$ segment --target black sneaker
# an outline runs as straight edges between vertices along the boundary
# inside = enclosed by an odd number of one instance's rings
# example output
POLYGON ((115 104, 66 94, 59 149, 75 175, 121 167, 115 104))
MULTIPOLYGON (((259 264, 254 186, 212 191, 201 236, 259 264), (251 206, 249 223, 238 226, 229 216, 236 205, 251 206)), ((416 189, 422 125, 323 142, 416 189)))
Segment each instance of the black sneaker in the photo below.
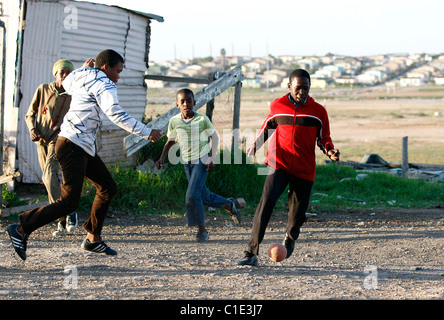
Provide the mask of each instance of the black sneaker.
POLYGON ((18 224, 13 224, 9 226, 8 225, 7 232, 11 240, 12 245, 16 252, 22 260, 26 260, 26 254, 28 235, 21 235, 17 230, 18 224))
POLYGON ((294 250, 294 248, 295 240, 293 240, 287 236, 286 236, 282 244, 284 245, 287 251, 286 259, 290 257, 292 254, 294 250))
POLYGON ((226 209, 229 213, 231 215, 232 219, 236 224, 240 224, 241 220, 241 217, 239 212, 236 207, 235 202, 236 201, 232 198, 227 199, 231 202, 232 206, 230 210, 226 209))
POLYGON ((107 246, 103 241, 99 241, 91 242, 86 238, 85 238, 82 244, 82 249, 93 252, 98 253, 103 253, 107 255, 117 255, 117 251, 114 250, 107 246))
POLYGON ((251 253, 247 251, 245 251, 245 255, 244 259, 238 262, 238 265, 246 265, 257 266, 258 264, 258 260, 257 255, 251 253))
POLYGON ((199 242, 208 242, 209 238, 209 233, 206 231, 198 231, 196 235, 196 241, 199 242))

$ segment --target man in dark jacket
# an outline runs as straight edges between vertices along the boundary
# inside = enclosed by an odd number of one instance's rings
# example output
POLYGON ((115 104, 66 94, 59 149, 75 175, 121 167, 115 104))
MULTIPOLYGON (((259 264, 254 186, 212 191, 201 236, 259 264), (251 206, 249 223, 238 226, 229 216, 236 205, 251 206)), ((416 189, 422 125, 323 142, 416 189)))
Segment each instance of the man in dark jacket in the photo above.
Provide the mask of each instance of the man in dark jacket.
POLYGON ((287 250, 286 258, 290 257, 294 249, 294 242, 298 238, 301 226, 306 220, 305 214, 309 204, 309 200, 316 172, 315 149, 316 144, 332 161, 339 161, 339 150, 335 148, 330 136, 329 120, 327 112, 323 106, 315 102, 313 98, 309 96, 311 82, 309 73, 301 69, 297 69, 291 73, 288 86, 290 93, 273 101, 270 107, 270 113, 261 128, 252 148, 247 151, 248 155, 253 156, 269 137, 268 153, 265 162, 269 166, 269 171, 265 181, 262 196, 256 210, 250 240, 243 260, 239 261, 238 265, 257 265, 258 259, 259 245, 263 239, 268 222, 278 199, 289 184, 288 200, 289 212, 285 238, 283 243, 287 250))

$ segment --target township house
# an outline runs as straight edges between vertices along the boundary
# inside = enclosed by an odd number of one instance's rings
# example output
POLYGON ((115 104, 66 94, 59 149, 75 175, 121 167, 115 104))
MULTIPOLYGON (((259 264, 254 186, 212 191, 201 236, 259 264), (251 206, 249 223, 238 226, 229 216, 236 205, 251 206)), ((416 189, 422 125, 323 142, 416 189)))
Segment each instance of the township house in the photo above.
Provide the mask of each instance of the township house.
MULTIPOLYGON (((4 176, 18 171, 21 175, 20 180, 25 183, 39 183, 41 175, 35 146, 29 137, 29 132, 24 118, 36 89, 42 83, 48 83, 56 80, 51 72, 53 64, 58 60, 63 58, 71 60, 76 68, 81 67, 87 58, 95 58, 100 51, 112 48, 125 58, 125 66, 117 85, 119 101, 128 113, 140 121, 146 109, 146 96, 147 92, 144 76, 149 64, 150 39, 152 21, 163 22, 163 18, 157 15, 130 10, 121 7, 104 5, 91 2, 64 0, 2 0, 2 14, 0 18, 4 23, 6 31, 4 42, 6 47, 5 66, 4 107, 4 166, 4 176)), ((112 123, 106 117, 101 127, 99 154, 106 164, 135 161, 124 156, 123 139, 129 134, 112 123)))

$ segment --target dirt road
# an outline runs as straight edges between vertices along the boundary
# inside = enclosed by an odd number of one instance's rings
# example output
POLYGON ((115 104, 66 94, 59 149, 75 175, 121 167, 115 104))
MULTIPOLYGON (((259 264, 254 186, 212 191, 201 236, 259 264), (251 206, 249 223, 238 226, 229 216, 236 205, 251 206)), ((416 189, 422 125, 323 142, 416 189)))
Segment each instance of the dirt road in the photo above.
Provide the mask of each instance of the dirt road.
MULTIPOLYGON (((103 235, 108 244, 119 252, 118 256, 112 257, 87 252, 79 248, 85 232, 80 228, 61 237, 52 237, 53 225, 46 226, 32 234, 28 243, 28 258, 24 263, 15 255, 5 232, 0 237, 0 300, 50 300, 55 299, 74 300, 163 300, 180 299, 217 300, 221 299, 278 300, 309 300, 338 299, 342 300, 381 299, 401 300, 408 299, 431 300, 444 298, 444 209, 425 209, 417 210, 349 212, 339 214, 320 214, 310 217, 304 227, 292 258, 274 264, 266 255, 267 246, 283 239, 285 223, 285 213, 274 214, 261 249, 258 267, 237 266, 249 237, 252 216, 245 217, 241 226, 233 226, 227 216, 215 214, 207 215, 210 242, 203 244, 195 243, 195 231, 185 226, 185 217, 115 215, 107 219, 103 235)), ((10 222, 0 219, 0 226, 3 231, 10 222)), ((79 219, 86 219, 83 213, 79 219)))

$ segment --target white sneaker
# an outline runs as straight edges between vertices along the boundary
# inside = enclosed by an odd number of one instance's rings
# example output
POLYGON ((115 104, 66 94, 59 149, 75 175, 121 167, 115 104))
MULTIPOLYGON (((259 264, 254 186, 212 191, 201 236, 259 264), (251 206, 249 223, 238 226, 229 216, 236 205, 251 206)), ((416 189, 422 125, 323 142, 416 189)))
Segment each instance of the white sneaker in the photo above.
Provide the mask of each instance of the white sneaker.
POLYGON ((67 230, 68 232, 72 232, 78 225, 78 219, 77 214, 78 213, 74 212, 67 216, 66 222, 67 226, 67 230))
POLYGON ((53 236, 59 236, 65 233, 66 233, 66 227, 65 229, 66 221, 61 222, 59 221, 57 225, 57 230, 53 232, 53 236))

